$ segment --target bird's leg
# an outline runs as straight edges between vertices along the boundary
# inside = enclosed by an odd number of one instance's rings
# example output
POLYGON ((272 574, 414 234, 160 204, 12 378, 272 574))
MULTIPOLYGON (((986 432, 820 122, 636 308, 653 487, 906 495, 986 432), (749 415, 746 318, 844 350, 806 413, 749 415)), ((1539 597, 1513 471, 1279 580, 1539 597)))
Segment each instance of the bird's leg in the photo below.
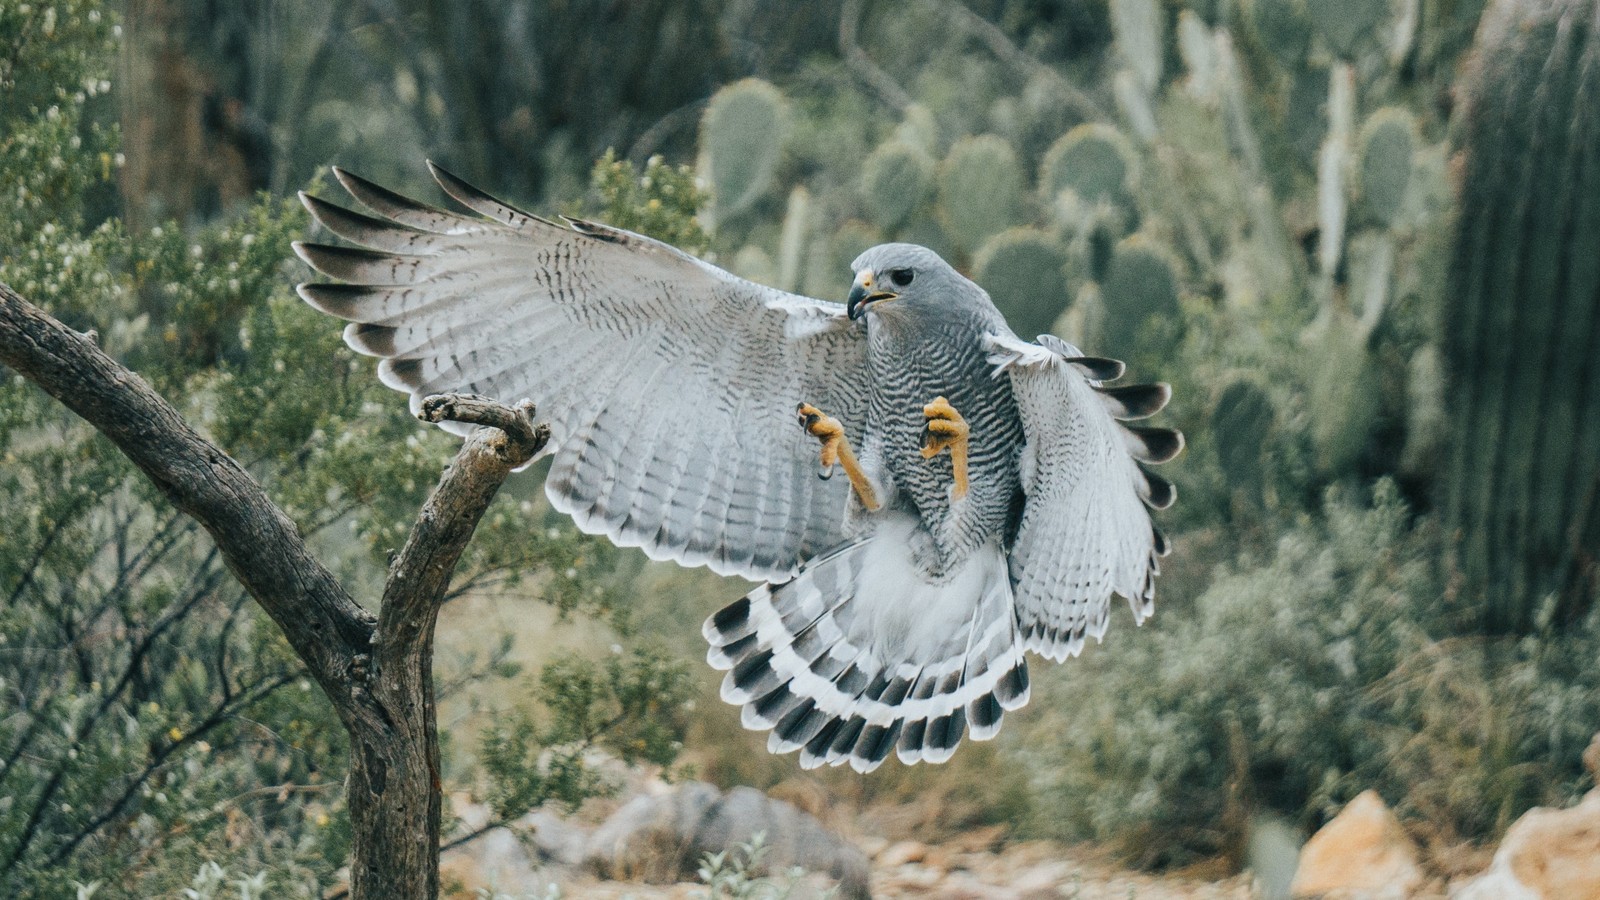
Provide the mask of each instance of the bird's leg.
POLYGON ((821 442, 820 460, 822 467, 821 477, 828 478, 836 465, 842 467, 865 508, 870 511, 877 510, 880 505, 873 487, 851 449, 843 428, 838 420, 825 414, 810 404, 801 403, 796 408, 797 417, 802 428, 821 442))
POLYGON ((967 469, 969 428, 963 417, 942 395, 925 405, 923 412, 927 419, 921 452, 924 459, 931 459, 947 448, 950 450, 954 482, 951 499, 958 500, 965 496, 968 490, 968 473, 967 469))

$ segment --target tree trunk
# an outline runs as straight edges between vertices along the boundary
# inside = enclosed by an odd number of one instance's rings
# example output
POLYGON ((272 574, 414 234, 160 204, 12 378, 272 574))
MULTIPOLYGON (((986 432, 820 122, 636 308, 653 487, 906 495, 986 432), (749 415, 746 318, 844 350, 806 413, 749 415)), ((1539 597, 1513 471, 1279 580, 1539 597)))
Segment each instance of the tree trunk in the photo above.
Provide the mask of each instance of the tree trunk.
POLYGON ((377 620, 358 606, 308 549, 291 521, 234 460, 191 428, 147 383, 100 351, 89 337, 76 333, 0 284, 0 362, 39 385, 109 438, 178 507, 208 531, 236 578, 277 624, 339 713, 350 737, 351 756, 348 795, 354 838, 350 894, 358 900, 437 897, 440 803, 438 748, 431 669, 434 627, 452 572, 485 509, 510 471, 533 457, 548 439, 548 429, 534 426, 532 403, 511 408, 479 397, 429 397, 418 417, 434 422, 449 420, 484 425, 467 439, 422 510, 404 548, 392 563, 377 620))
POLYGON ((1453 390, 1451 459, 1442 484, 1446 518, 1458 536, 1458 560, 1469 590, 1484 602, 1486 629, 1492 633, 1521 633, 1574 621, 1593 606, 1599 584, 1596 554, 1600 539, 1600 364, 1592 348, 1600 345, 1600 109, 1600 3, 1595 0, 1498 0, 1485 14, 1464 88, 1462 202, 1451 271, 1444 349, 1453 390))

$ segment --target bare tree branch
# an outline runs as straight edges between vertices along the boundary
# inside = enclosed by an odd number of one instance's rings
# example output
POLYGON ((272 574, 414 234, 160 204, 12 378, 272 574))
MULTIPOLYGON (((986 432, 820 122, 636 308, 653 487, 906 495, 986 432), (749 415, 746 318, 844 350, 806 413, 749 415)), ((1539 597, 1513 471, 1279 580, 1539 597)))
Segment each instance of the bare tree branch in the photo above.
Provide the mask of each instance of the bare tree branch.
POLYGON ((66 327, 0 283, 0 360, 48 392, 110 439, 179 508, 199 522, 213 538, 235 576, 274 619, 330 697, 344 692, 352 650, 370 642, 374 622, 307 548, 290 519, 270 501, 261 487, 229 456, 199 434, 139 376, 106 355, 92 341, 66 327))
MULTIPOLYGON (((548 440, 548 428, 534 425, 531 401, 510 407, 482 397, 451 395, 427 398, 419 416, 429 422, 456 421, 483 426, 468 437, 423 508, 402 551, 392 564, 377 619, 362 610, 310 551, 294 525, 238 463, 190 427, 147 383, 76 333, 0 284, 0 361, 40 386, 111 440, 181 510, 195 519, 211 536, 232 574, 277 623, 333 704, 350 735, 349 805, 354 836, 350 894, 360 900, 393 897, 437 897, 440 812, 438 749, 431 665, 436 614, 447 595, 451 574, 487 506, 509 473, 532 459, 548 440)), ((259 696, 254 688, 223 701, 228 715, 259 696)), ((169 756, 175 745, 159 752, 135 787, 169 756)), ((55 852, 58 861, 77 849, 82 835, 55 852)), ((119 814, 128 793, 93 828, 119 814)))

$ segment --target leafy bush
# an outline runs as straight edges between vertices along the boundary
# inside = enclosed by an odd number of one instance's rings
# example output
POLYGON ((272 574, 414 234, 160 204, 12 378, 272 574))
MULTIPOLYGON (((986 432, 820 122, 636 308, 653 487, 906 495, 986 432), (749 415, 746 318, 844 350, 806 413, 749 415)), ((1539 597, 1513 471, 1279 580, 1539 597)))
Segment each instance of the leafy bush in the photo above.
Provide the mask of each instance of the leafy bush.
POLYGON ((1431 518, 1413 518, 1390 480, 1376 485, 1369 500, 1331 489, 1321 512, 1301 518, 1260 560, 1245 559, 1222 569, 1191 609, 1171 609, 1137 634, 1123 634, 1048 680, 1040 690, 1069 698, 1033 729, 1026 749, 1041 795, 1039 828, 1059 837, 1114 840, 1144 864, 1178 864, 1206 854, 1238 854, 1251 817, 1264 810, 1285 814, 1310 829, 1366 788, 1376 788, 1400 813, 1440 840, 1487 836, 1528 805, 1566 802, 1585 786, 1578 757, 1600 718, 1600 673, 1577 662, 1600 654, 1600 622, 1576 632, 1502 644, 1460 637, 1477 612, 1455 601, 1440 566, 1438 527, 1431 518))
MULTIPOLYGON (((0 389, 0 547, 0 895, 59 896, 72 883, 100 896, 232 895, 320 896, 348 855, 349 833, 343 805, 344 731, 276 629, 229 576, 212 544, 103 439, 32 385, 7 374, 0 389), (257 873, 229 883, 228 872, 257 873)), ((340 341, 337 327, 293 296, 289 243, 309 228, 299 203, 262 198, 231 220, 198 227, 124 225, 105 191, 121 160, 104 96, 117 34, 111 12, 98 2, 6 5, 0 12, 0 42, 23 75, 0 72, 0 277, 149 378, 194 424, 248 468, 357 595, 375 596, 389 548, 398 547, 456 441, 418 423, 340 341)), ((548 506, 508 496, 489 510, 462 561, 454 593, 527 579, 523 590, 563 610, 604 611, 615 604, 606 579, 617 556, 610 546, 548 522, 548 506)), ((601 730, 625 757, 668 763, 677 751, 679 670, 656 655, 639 652, 607 667, 569 666, 544 680, 561 725, 554 742, 591 742, 601 730), (570 713, 597 698, 614 704, 618 719, 600 725, 570 713)), ((650 225, 663 189, 686 192, 661 218, 691 235, 696 194, 686 172, 661 171, 662 190, 608 199, 650 225)), ((485 678, 509 676, 503 646, 441 673, 442 691, 485 678)), ((560 794, 571 801, 595 785, 581 780, 560 794)))

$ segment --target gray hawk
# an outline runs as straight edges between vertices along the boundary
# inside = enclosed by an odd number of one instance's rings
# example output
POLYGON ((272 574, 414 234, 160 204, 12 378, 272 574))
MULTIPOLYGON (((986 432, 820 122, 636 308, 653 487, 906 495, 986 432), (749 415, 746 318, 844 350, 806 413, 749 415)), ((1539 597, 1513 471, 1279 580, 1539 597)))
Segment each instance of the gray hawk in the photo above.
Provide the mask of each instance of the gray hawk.
POLYGON ((1160 411, 1171 395, 1166 384, 1107 387, 1124 369, 1045 334, 1032 343, 1015 336, 985 292, 925 247, 883 244, 859 256, 847 304, 828 303, 752 283, 643 235, 569 217, 563 225, 522 211, 429 164, 438 184, 470 214, 427 206, 336 168, 334 175, 371 216, 302 194, 317 222, 360 247, 301 242, 294 249, 313 268, 339 282, 300 284, 299 295, 319 310, 349 321, 344 338, 356 351, 378 357, 382 383, 409 394, 413 412, 430 393, 469 392, 509 402, 531 397, 551 429, 546 494, 580 528, 660 558, 764 583, 705 621, 709 663, 727 671, 721 696, 741 708, 745 727, 768 730, 772 752, 800 751, 801 765, 844 764, 869 772, 893 752, 905 763, 947 761, 966 732, 986 740, 1030 697, 1025 651, 1062 661, 1105 632, 1113 593, 1127 597, 1137 622, 1152 613, 1154 578, 1167 545, 1146 510, 1171 504, 1174 488, 1139 465, 1168 461, 1183 448, 1178 431, 1122 424, 1160 411))

